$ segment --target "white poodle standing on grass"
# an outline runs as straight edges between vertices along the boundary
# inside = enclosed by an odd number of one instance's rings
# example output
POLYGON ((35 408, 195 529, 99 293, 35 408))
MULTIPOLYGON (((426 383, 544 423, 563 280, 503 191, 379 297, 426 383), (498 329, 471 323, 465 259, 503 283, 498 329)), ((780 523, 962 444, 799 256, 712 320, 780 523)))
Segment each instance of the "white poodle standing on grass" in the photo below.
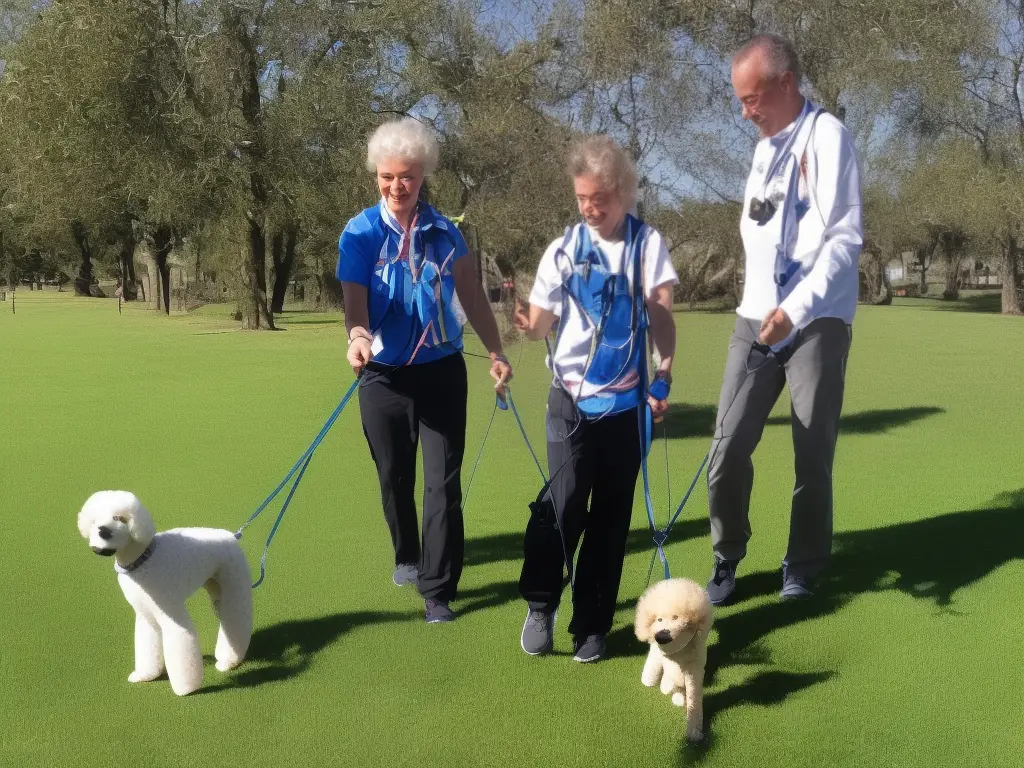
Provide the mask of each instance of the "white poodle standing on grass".
POLYGON ((691 743, 703 739, 703 683, 707 654, 707 641, 713 618, 713 608, 706 591, 690 579, 668 579, 657 583, 646 591, 639 601, 636 609, 635 632, 638 639, 650 645, 650 650, 642 671, 641 682, 649 688, 659 684, 661 692, 670 696, 674 705, 686 708, 686 736, 691 743))
POLYGON ((253 623, 252 591, 249 563, 232 532, 209 528, 181 528, 158 533, 150 516, 135 495, 124 491, 100 491, 89 497, 78 516, 78 529, 96 554, 115 557, 115 568, 122 591, 135 612, 135 669, 129 677, 130 683, 156 680, 166 670, 173 692, 184 696, 202 687, 203 661, 198 637, 185 606, 185 600, 201 587, 206 587, 220 622, 215 654, 217 670, 227 671, 241 664, 250 643, 253 623))

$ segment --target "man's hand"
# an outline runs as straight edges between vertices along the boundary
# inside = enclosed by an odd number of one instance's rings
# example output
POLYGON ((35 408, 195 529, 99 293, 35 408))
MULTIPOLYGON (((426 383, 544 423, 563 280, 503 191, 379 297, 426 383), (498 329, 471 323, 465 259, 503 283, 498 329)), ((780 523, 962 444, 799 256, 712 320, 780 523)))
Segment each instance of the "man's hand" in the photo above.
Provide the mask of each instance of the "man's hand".
POLYGON ((772 346, 786 339, 793 330, 793 325, 787 314, 780 308, 776 308, 767 315, 761 325, 758 340, 761 344, 772 346))

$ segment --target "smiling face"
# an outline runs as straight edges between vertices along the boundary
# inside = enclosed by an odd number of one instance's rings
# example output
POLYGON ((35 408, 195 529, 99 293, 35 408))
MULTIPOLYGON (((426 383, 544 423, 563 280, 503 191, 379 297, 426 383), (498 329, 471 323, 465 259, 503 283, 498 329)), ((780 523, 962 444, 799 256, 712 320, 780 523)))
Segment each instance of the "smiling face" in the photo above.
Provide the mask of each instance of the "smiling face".
POLYGON ((610 188, 595 174, 585 173, 574 178, 574 187, 579 211, 588 225, 595 229, 602 238, 609 239, 618 231, 625 218, 627 210, 617 189, 610 188))
POLYGON ((376 165, 376 176, 379 190, 390 212, 405 226, 410 223, 417 204, 424 177, 424 170, 422 164, 396 158, 387 158, 376 165))
POLYGON ((764 51, 754 50, 732 64, 732 81, 734 92, 742 107, 742 117, 757 126, 762 136, 770 137, 782 130, 792 121, 794 104, 799 104, 800 98, 793 72, 785 72, 780 75, 772 73, 764 51))

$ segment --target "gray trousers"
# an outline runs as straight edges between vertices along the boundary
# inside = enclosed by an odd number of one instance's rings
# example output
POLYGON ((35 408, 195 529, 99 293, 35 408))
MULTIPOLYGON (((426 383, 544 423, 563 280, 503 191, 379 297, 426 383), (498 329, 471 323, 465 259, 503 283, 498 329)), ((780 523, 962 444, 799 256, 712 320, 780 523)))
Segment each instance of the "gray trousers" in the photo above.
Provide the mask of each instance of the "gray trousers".
POLYGON ((730 342, 708 471, 709 508, 713 549, 718 557, 735 561, 744 558, 751 533, 749 507, 754 474, 752 455, 762 435, 767 420, 786 382, 789 386, 792 404, 792 427, 796 479, 792 502, 788 548, 784 562, 790 574, 814 578, 822 569, 830 557, 833 519, 832 469, 842 404, 847 360, 852 339, 851 327, 838 318, 819 318, 808 325, 781 356, 767 355, 753 348, 761 323, 738 318, 730 342))

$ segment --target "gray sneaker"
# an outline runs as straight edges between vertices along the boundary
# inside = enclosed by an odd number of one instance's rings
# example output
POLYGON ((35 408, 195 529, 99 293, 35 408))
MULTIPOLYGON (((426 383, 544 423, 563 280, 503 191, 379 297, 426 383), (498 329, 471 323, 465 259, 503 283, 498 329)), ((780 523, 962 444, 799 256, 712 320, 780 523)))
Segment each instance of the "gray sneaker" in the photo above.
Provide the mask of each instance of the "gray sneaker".
POLYGON ((418 567, 413 564, 400 564, 395 567, 393 575, 393 581, 396 586, 402 586, 409 583, 414 583, 418 577, 418 567))
POLYGON ((454 615, 446 602, 430 599, 425 600, 425 619, 428 624, 439 623, 445 623, 453 621, 454 615))
POLYGON ((736 572, 738 565, 738 561, 732 561, 721 559, 716 555, 712 579, 707 583, 707 591, 712 604, 717 606, 725 604, 736 590, 736 572))
POLYGON ((573 660, 582 663, 589 663, 596 662, 602 659, 606 651, 604 636, 599 634, 594 634, 586 637, 582 642, 578 640, 576 642, 576 652, 573 660))
POLYGON ((788 573, 788 569, 784 566, 783 573, 783 586, 779 596, 783 600, 796 600, 808 598, 814 596, 813 587, 813 583, 810 579, 806 577, 788 573))
POLYGON ((549 653, 553 647, 553 638, 555 619, 555 614, 549 614, 542 611, 534 611, 530 610, 527 615, 521 635, 521 647, 528 655, 537 656, 549 653))

